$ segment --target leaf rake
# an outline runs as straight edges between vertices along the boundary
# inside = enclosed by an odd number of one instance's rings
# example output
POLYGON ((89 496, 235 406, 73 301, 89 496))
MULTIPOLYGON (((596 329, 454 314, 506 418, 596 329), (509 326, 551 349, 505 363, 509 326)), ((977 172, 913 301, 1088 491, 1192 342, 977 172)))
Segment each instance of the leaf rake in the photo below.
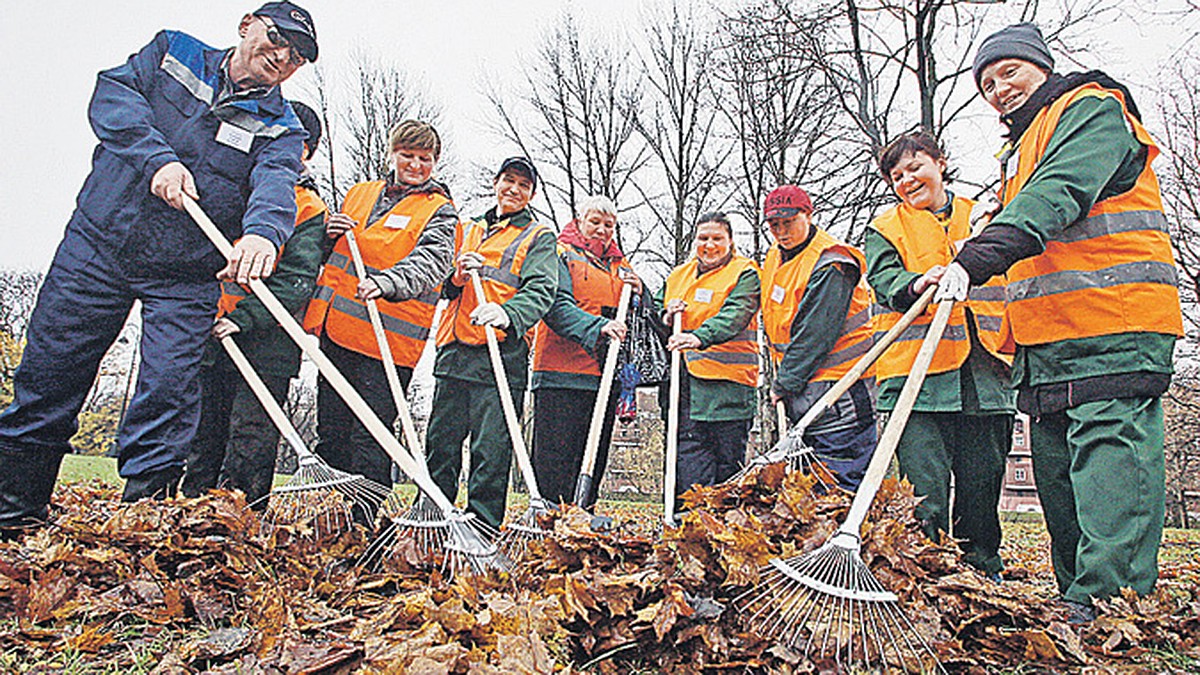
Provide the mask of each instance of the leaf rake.
MULTIPOLYGON (((486 528, 479 527, 472 516, 456 509, 436 485, 424 464, 416 460, 399 442, 332 362, 309 340, 299 324, 261 280, 251 279, 248 285, 279 324, 310 359, 374 439, 413 481, 451 523, 448 528, 449 535, 441 553, 443 557, 442 568, 455 572, 466 570, 508 570, 510 562, 496 547, 486 528)), ((185 209, 222 255, 227 257, 233 247, 195 201, 184 196, 185 209)), ((410 446, 416 447, 417 435, 409 417, 401 416, 405 434, 410 446)))
POLYGON ((312 523, 314 535, 319 538, 349 530, 354 522, 371 523, 391 494, 391 489, 369 479, 333 468, 307 448, 300 435, 232 337, 224 337, 220 341, 230 358, 286 441, 297 453, 299 464, 295 473, 288 480, 257 501, 266 501, 266 509, 262 518, 263 526, 269 530, 284 524, 312 523))
POLYGON ((787 432, 771 450, 754 457, 726 483, 737 483, 751 472, 765 465, 787 461, 790 470, 799 470, 813 474, 825 489, 838 488, 838 483, 831 471, 821 463, 820 459, 803 438, 805 431, 860 379, 874 363, 916 319, 930 303, 937 286, 930 286, 887 332, 876 340, 870 349, 828 390, 811 407, 787 432))
POLYGON ((953 307, 953 302, 942 302, 936 312, 844 523, 825 544, 807 553, 786 560, 772 559, 762 572, 762 582, 733 601, 747 616, 745 621, 757 635, 778 640, 807 656, 832 657, 840 667, 861 666, 871 670, 884 670, 891 664, 899 664, 905 671, 933 669, 945 673, 935 653, 900 608, 898 597, 880 584, 861 557, 861 526, 886 474, 953 307))

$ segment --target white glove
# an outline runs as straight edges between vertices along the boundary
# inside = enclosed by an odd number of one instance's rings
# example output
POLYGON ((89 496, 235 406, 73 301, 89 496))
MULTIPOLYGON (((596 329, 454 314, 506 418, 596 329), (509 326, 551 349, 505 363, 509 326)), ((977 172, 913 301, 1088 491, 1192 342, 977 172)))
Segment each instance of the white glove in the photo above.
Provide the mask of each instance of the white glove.
POLYGON ((947 267, 940 280, 933 298, 934 303, 948 301, 966 301, 970 284, 969 274, 959 263, 954 262, 947 267))
POLYGON ((484 263, 484 258, 480 253, 473 251, 468 251, 461 254, 457 260, 457 265, 461 274, 466 274, 472 271, 480 269, 484 263))
POLYGON ((478 325, 491 326, 498 329, 506 329, 510 324, 510 320, 508 315, 498 303, 489 302, 481 305, 471 312, 470 317, 473 324, 478 325))
POLYGON ((1002 209, 1002 205, 993 193, 987 192, 972 206, 969 217, 969 221, 971 228, 971 237, 976 236, 985 227, 990 223, 991 218, 1002 209))

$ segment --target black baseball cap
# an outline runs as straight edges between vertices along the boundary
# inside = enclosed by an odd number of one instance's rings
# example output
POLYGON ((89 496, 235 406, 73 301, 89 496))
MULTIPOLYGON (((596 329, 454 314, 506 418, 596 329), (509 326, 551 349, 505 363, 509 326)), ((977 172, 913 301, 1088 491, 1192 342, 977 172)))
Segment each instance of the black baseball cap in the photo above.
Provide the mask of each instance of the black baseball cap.
POLYGON ((516 171, 525 175, 533 183, 536 189, 537 177, 537 172, 531 160, 525 157, 519 156, 504 159, 495 177, 497 178, 508 170, 516 171))
POLYGON ((322 136, 322 127, 319 115, 309 106, 299 101, 289 100, 290 105, 307 133, 308 137, 305 143, 308 151, 304 159, 308 159, 316 150, 322 136))
POLYGON ((316 62, 318 55, 318 49, 314 23, 308 11, 291 2, 285 1, 268 2, 255 11, 254 15, 270 18, 276 27, 289 41, 299 54, 310 62, 316 62))

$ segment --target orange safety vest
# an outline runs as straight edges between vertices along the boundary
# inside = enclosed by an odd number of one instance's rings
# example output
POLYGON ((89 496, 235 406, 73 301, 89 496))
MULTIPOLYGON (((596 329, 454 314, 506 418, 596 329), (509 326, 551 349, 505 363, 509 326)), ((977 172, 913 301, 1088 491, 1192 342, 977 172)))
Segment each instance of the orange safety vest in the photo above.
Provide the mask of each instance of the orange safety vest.
MULTIPOLYGON (((353 229, 368 275, 390 268, 402 260, 412 251, 430 219, 449 199, 438 193, 413 194, 402 199, 384 216, 373 222, 366 222, 386 185, 383 180, 356 184, 346 194, 341 211, 357 221, 353 229)), ((380 353, 365 304, 355 296, 359 281, 346 238, 340 237, 320 274, 304 320, 304 330, 317 335, 324 333, 339 346, 378 359, 380 353)), ((397 302, 377 300, 392 358, 397 365, 413 368, 419 359, 429 332, 440 290, 437 286, 418 298, 397 302)))
MULTIPOLYGON (((297 209, 296 225, 301 224, 327 211, 327 207, 316 191, 297 185, 295 189, 295 198, 297 209)), ((222 294, 218 303, 218 317, 225 316, 232 312, 238 303, 244 298, 250 294, 249 290, 232 281, 221 281, 221 288, 222 294)), ((279 258, 282 258, 283 251, 281 249, 279 258)), ((299 311, 304 311, 302 306, 299 311)))
MULTIPOLYGON (((859 358, 869 350, 873 341, 871 310, 873 293, 865 280, 865 259, 859 250, 837 240, 825 231, 818 228, 811 242, 800 254, 783 264, 778 243, 769 248, 763 271, 762 308, 765 334, 773 362, 778 366, 791 342, 791 326, 813 270, 830 259, 856 265, 860 272, 860 278, 854 290, 840 337, 812 377, 811 381, 837 380, 852 368, 859 358)), ((869 368, 860 379, 872 377, 874 372, 869 368)))
MULTIPOLYGON (((735 254, 725 266, 697 275, 699 261, 694 259, 676 268, 668 277, 664 294, 664 304, 675 298, 687 303, 681 321, 683 331, 694 331, 708 319, 717 315, 745 270, 752 269, 756 275, 760 273, 757 264, 751 259, 735 254)), ((753 316, 747 326, 731 340, 700 350, 689 350, 682 352, 689 374, 702 379, 728 380, 751 387, 756 386, 759 372, 757 341, 757 318, 753 316)))
MULTIPOLYGON (((1065 227, 1062 232, 1049 241, 1041 254, 1015 263, 1008 272, 1008 311, 1016 344, 1031 345, 1139 331, 1183 336, 1177 274, 1158 182, 1150 164, 1160 152, 1144 126, 1125 110, 1126 123, 1139 142, 1148 149, 1145 166, 1133 189, 1094 204, 1088 214, 1065 227)), ((1017 153, 1002 168, 1002 203, 1010 203, 1035 172, 1065 108, 1084 97, 1116 97, 1124 107, 1123 95, 1090 83, 1068 92, 1040 112, 1018 142, 1017 153)))
MULTIPOLYGON (((504 303, 515 295, 520 287, 522 267, 530 247, 539 235, 553 233, 547 226, 534 222, 522 227, 511 226, 507 218, 499 221, 491 234, 487 236, 488 224, 484 219, 460 224, 456 232, 456 255, 466 251, 476 251, 484 257, 484 264, 478 272, 486 298, 481 301, 477 298, 472 283, 466 283, 460 295, 449 303, 440 321, 437 337, 437 346, 442 347, 456 340, 471 345, 482 345, 486 343, 485 327, 471 324, 470 313, 483 302, 504 303)), ((506 335, 504 331, 496 330, 498 339, 503 341, 506 335)))
MULTIPOLYGON (((897 251, 908 271, 921 274, 938 265, 950 265, 957 252, 956 244, 970 236, 970 211, 975 201, 955 196, 949 220, 943 221, 927 210, 913 208, 903 203, 889 210, 874 220, 871 226, 886 238, 897 251)), ((966 305, 971 309, 980 342, 988 352, 1011 365, 1011 357, 1001 352, 1008 332, 1005 323, 1005 277, 998 274, 982 286, 971 286, 966 305)), ((903 332, 877 362, 877 376, 881 380, 907 375, 931 323, 936 307, 932 305, 903 332)), ((970 353, 970 343, 966 323, 966 310, 961 302, 954 306, 945 331, 935 353, 928 372, 932 374, 950 372, 961 367, 970 353)), ((890 329, 899 319, 901 313, 889 309, 878 317, 875 330, 880 335, 890 329)))
MULTIPOLYGON (((568 244, 559 244, 558 249, 560 259, 564 260, 571 276, 573 293, 578 307, 589 314, 600 316, 603 307, 616 307, 619 301, 622 282, 618 275, 619 268, 631 269, 625 260, 611 262, 605 269, 604 262, 568 244)), ((560 336, 542 321, 536 328, 533 369, 538 372, 549 371, 597 376, 601 375, 599 363, 576 342, 560 336)))

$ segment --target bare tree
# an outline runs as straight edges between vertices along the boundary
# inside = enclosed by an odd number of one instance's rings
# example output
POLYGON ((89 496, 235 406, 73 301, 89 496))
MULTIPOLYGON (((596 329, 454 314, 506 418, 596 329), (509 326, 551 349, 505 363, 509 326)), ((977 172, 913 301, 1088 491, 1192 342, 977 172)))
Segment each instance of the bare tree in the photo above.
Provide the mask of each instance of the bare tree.
POLYGON ((646 99, 634 114, 635 125, 652 155, 656 181, 637 185, 647 204, 652 226, 667 246, 650 246, 642 250, 650 260, 671 268, 681 263, 689 256, 692 240, 692 224, 702 211, 723 208, 729 197, 718 190, 726 180, 721 171, 734 146, 720 135, 721 113, 716 104, 715 53, 704 27, 677 2, 672 2, 661 14, 646 16, 642 67, 647 87, 646 99))
POLYGON ((645 148, 635 142, 634 126, 628 112, 636 107, 642 95, 639 84, 632 75, 629 60, 623 57, 622 40, 585 40, 572 14, 566 13, 540 36, 532 65, 526 67, 524 81, 515 92, 489 87, 485 93, 497 115, 493 130, 538 163, 544 187, 543 199, 550 218, 557 221, 560 215, 575 217, 574 204, 585 194, 603 194, 615 200, 625 212, 640 205, 631 189, 634 175, 646 162, 645 148))
POLYGON ((1181 297, 1189 311, 1183 312, 1196 341, 1195 332, 1199 327, 1195 309, 1200 293, 1200 82, 1200 68, 1194 58, 1179 58, 1171 70, 1159 96, 1159 110, 1162 121, 1162 136, 1165 153, 1165 167, 1160 176, 1172 239, 1181 276, 1181 297))
MULTIPOLYGON (((403 119, 417 119, 438 126, 443 116, 442 108, 423 81, 396 65, 360 48, 350 54, 348 73, 339 74, 320 69, 316 70, 309 96, 317 102, 314 107, 322 119, 326 141, 316 155, 314 166, 325 197, 334 205, 339 204, 348 187, 359 182, 377 180, 390 172, 390 130, 403 119)), ((439 175, 453 174, 455 166, 439 162, 439 175)), ((443 133, 443 155, 447 143, 443 133)))
MULTIPOLYGON (((828 128, 836 122, 838 111, 822 71, 813 60, 807 58, 801 33, 785 23, 778 5, 772 0, 757 0, 739 8, 724 19, 721 33, 725 38, 718 48, 716 73, 720 91, 717 104, 725 120, 726 131, 736 148, 729 170, 734 194, 734 211, 742 215, 752 226, 751 255, 761 262, 770 243, 765 234, 760 208, 768 190, 782 183, 805 183, 818 149, 825 141, 828 128)), ((814 19, 804 33, 824 31, 824 23, 814 19)))

